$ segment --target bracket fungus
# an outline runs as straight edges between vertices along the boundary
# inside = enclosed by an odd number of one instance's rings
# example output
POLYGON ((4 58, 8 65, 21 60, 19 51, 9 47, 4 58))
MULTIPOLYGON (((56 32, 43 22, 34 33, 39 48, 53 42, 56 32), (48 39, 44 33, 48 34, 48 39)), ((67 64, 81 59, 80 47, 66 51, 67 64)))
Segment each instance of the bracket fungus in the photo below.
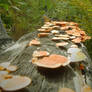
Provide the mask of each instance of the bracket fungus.
POLYGON ((8 67, 10 64, 10 62, 2 62, 4 63, 0 63, 0 67, 3 67, 4 69, 8 67))
POLYGON ((13 65, 10 65, 10 62, 3 62, 5 63, 1 63, 0 66, 0 70, 7 70, 8 72, 15 71, 17 70, 17 66, 13 65))
POLYGON ((27 86, 31 83, 31 79, 27 77, 23 76, 13 76, 12 78, 8 79, 5 80, 1 82, 0 87, 5 91, 16 91, 21 89, 27 86))
POLYGON ((56 47, 60 47, 68 45, 68 42, 59 42, 61 43, 56 43, 56 47))
POLYGON ((40 67, 49 68, 59 68, 61 66, 65 66, 69 64, 70 63, 67 57, 61 55, 53 54, 47 57, 44 57, 40 59, 36 59, 32 60, 32 63, 40 67))
POLYGON ((62 88, 58 91, 61 92, 76 92, 72 90, 73 89, 67 88, 62 88))
POLYGON ((16 71, 17 70, 17 66, 11 65, 9 65, 6 69, 11 72, 16 71))
POLYGON ((81 38, 77 37, 78 38, 75 38, 71 41, 75 43, 80 43, 81 42, 81 38))
POLYGON ((86 56, 81 50, 82 49, 76 48, 69 48, 67 52, 69 54, 69 58, 70 62, 76 62, 85 61, 87 57, 86 56))
POLYGON ((54 34, 58 34, 60 32, 57 30, 52 30, 51 33, 54 34))
POLYGON ((33 53, 33 57, 36 58, 42 57, 49 56, 49 53, 46 51, 34 51, 33 53))
POLYGON ((29 42, 29 46, 35 45, 38 46, 41 44, 40 41, 39 41, 36 39, 33 40, 29 42))
POLYGON ((39 33, 38 35, 39 39, 41 37, 45 37, 49 35, 49 33, 39 33))

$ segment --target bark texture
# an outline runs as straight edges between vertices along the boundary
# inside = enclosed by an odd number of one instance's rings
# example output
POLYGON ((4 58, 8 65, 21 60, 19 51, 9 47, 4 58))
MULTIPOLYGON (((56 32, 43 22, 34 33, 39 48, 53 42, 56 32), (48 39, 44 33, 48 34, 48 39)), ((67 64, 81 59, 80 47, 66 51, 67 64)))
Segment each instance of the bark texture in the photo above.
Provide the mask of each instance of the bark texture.
MULTIPOLYGON (((40 46, 34 46, 28 47, 28 43, 32 40, 36 38, 37 38, 37 34, 38 32, 36 30, 35 32, 25 35, 18 40, 15 44, 10 47, 9 46, 6 50, 5 48, 0 55, 0 63, 3 62, 9 61, 10 62, 13 64, 18 66, 18 70, 12 74, 17 74, 27 76, 31 78, 32 80, 32 84, 27 87, 23 89, 18 91, 19 92, 58 92, 60 88, 65 87, 70 88, 74 90, 76 91, 74 92, 80 92, 81 87, 82 87, 84 82, 83 82, 84 80, 86 84, 91 86, 92 88, 92 76, 91 78, 92 73, 91 69, 92 65, 91 59, 90 58, 85 47, 82 43, 80 44, 79 45, 79 49, 80 47, 87 56, 87 60, 83 62, 81 62, 85 65, 84 76, 83 78, 82 75, 80 68, 79 70, 79 63, 73 63, 69 65, 71 66, 61 67, 57 69, 47 69, 39 68, 31 63, 33 51, 38 50, 36 49, 45 50, 49 52, 51 53, 49 54, 58 54, 62 55, 67 56, 67 50, 73 43, 69 41, 69 45, 63 48, 57 48, 55 45, 56 42, 51 41, 51 39, 53 36, 54 35, 47 36, 49 37, 38 38, 40 40, 41 44, 40 46)), ((3 44, 4 46, 3 42, 0 46, 3 44)))

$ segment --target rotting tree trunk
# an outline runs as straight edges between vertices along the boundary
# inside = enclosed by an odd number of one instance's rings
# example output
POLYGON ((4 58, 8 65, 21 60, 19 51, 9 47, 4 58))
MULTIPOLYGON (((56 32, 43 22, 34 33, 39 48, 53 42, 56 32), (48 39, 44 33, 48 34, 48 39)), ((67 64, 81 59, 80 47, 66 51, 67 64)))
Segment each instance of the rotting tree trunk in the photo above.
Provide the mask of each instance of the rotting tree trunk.
MULTIPOLYGON (((82 62, 84 63, 86 68, 85 69, 84 77, 82 77, 81 72, 81 70, 79 68, 79 63, 74 63, 70 65, 72 68, 68 67, 70 66, 63 67, 56 69, 47 69, 39 68, 34 65, 31 63, 33 51, 37 50, 38 47, 39 49, 39 46, 34 46, 28 47, 28 45, 29 41, 36 38, 38 33, 36 30, 35 32, 27 34, 22 37, 13 45, 7 49, 3 51, 3 52, 0 56, 0 63, 3 62, 9 61, 10 62, 13 64, 18 66, 18 70, 12 74, 18 74, 30 77, 32 80, 32 84, 27 87, 23 89, 18 91, 19 92, 58 92, 60 88, 64 87, 73 89, 76 92, 80 92, 81 87, 82 87, 84 82, 82 81, 85 81, 87 85, 91 86, 92 88, 92 79, 91 75, 92 75, 91 69, 92 63, 88 54, 87 53, 86 48, 81 44, 80 43, 79 48, 81 48, 87 56, 87 58, 86 62, 82 62), (89 70, 90 68, 90 72, 89 70)), ((55 46, 55 42, 49 40, 51 36, 50 37, 46 37, 39 39, 42 44, 40 47, 40 48, 41 50, 45 50, 51 53, 60 54, 66 56, 67 56, 67 54, 66 52, 68 47, 67 47, 64 49, 56 48, 55 46)), ((71 42, 70 45, 72 44, 71 42)))

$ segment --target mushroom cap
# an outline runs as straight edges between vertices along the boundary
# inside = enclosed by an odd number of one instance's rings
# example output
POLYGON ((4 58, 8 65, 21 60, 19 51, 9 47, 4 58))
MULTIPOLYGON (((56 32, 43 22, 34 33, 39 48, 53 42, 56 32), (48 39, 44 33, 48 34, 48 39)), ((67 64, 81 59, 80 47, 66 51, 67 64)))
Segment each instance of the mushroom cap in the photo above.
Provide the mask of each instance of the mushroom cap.
POLYGON ((33 53, 33 57, 41 57, 48 56, 50 54, 46 51, 34 51, 33 53))
POLYGON ((67 53, 72 54, 76 53, 81 51, 81 49, 72 47, 68 49, 67 53))
POLYGON ((10 64, 7 68, 8 71, 16 71, 17 70, 17 66, 11 65, 10 64))
POLYGON ((73 39, 72 42, 76 43, 80 43, 81 42, 81 38, 78 37, 78 38, 73 39))
POLYGON ((84 53, 80 51, 81 52, 73 53, 71 54, 70 59, 71 62, 78 62, 83 61, 87 58, 85 54, 84 53))
POLYGON ((42 59, 38 59, 32 60, 32 63, 38 65, 36 66, 47 68, 57 68, 61 66, 64 66, 70 63, 67 57, 61 55, 53 54, 47 57, 43 57, 42 59))
POLYGON ((7 68, 10 64, 10 62, 2 62, 4 63, 0 63, 0 67, 1 66, 5 68, 7 68))
POLYGON ((68 42, 59 42, 61 43, 56 43, 56 46, 59 47, 68 45, 68 42))
POLYGON ((58 91, 61 92, 76 92, 72 90, 73 89, 67 88, 62 88, 58 91))
POLYGON ((58 34, 60 32, 57 30, 52 30, 51 33, 54 34, 58 34))
POLYGON ((68 38, 70 36, 66 34, 65 35, 59 34, 58 36, 57 34, 54 36, 59 37, 64 37, 68 38))
POLYGON ((8 74, 8 72, 6 71, 0 71, 0 85, 1 83, 4 79, 4 76, 8 74))
POLYGON ((83 53, 81 49, 77 48, 69 48, 67 52, 69 54, 70 54, 69 58, 70 62, 79 62, 85 60, 87 58, 85 54, 83 53))
POLYGON ((45 37, 49 35, 49 33, 40 33, 39 32, 38 37, 45 37))
POLYGON ((60 37, 53 37, 52 40, 55 41, 61 40, 60 37))
POLYGON ((0 85, 3 90, 8 91, 15 91, 23 88, 27 86, 31 83, 31 79, 27 77, 19 76, 14 76, 10 79, 4 80, 0 85))
POLYGON ((71 45, 71 48, 78 48, 78 46, 76 45, 71 45))
POLYGON ((41 44, 40 41, 39 41, 36 39, 33 40, 29 42, 29 46, 34 45, 40 45, 41 44))

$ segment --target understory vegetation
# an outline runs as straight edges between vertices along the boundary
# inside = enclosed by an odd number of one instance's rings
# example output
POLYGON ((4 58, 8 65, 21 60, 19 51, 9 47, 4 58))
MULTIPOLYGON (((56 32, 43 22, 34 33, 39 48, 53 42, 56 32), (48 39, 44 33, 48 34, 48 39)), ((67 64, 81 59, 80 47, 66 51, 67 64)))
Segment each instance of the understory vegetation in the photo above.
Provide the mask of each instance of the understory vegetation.
MULTIPOLYGON (((0 0, 0 15, 3 21, 5 27, 6 27, 8 34, 14 38, 16 40, 18 40, 22 35, 27 33, 30 32, 34 31, 38 28, 43 24, 43 17, 46 16, 52 19, 52 20, 56 20, 71 21, 79 23, 79 25, 83 30, 87 32, 88 35, 92 37, 92 1, 90 0, 0 0)), ((90 41, 86 41, 85 44, 87 46, 90 57, 92 54, 92 40, 88 40, 90 41)))

